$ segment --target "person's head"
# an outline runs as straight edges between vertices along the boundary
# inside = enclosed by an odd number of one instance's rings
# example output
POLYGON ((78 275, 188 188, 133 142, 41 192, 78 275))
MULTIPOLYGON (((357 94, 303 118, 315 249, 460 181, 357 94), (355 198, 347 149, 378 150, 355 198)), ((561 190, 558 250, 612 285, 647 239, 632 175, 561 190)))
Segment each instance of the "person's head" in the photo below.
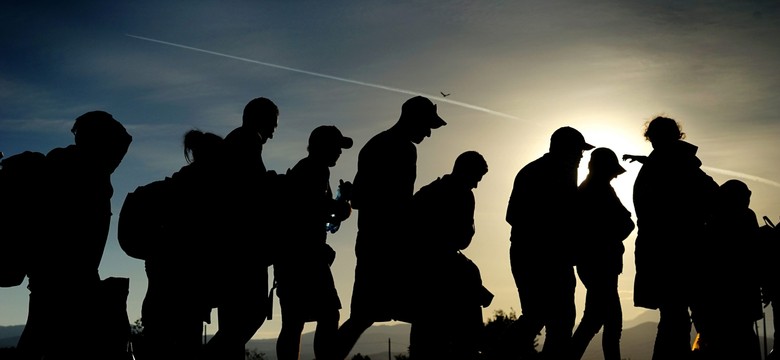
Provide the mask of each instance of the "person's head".
POLYGON ((188 164, 196 161, 201 162, 213 162, 220 158, 220 154, 223 138, 213 133, 199 131, 201 130, 193 129, 185 133, 183 144, 184 146, 184 155, 188 164))
POLYGON ((125 155, 132 140, 132 136, 126 131, 125 127, 110 114, 104 111, 91 111, 80 116, 76 119, 71 131, 75 136, 75 144, 80 150, 84 154, 99 167, 110 174, 118 167, 125 155))
POLYGON ((488 172, 488 164, 482 155, 475 151, 466 151, 458 156, 455 161, 452 172, 451 174, 461 179, 470 188, 477 188, 478 184, 482 179, 484 175, 488 172))
POLYGON ((750 200, 752 193, 744 182, 735 179, 731 179, 720 185, 717 191, 717 199, 720 206, 730 209, 741 209, 748 208, 750 204, 750 200))
POLYGON ((568 126, 557 129, 551 136, 550 143, 549 152, 556 155, 569 160, 578 165, 583 155, 583 151, 592 150, 594 146, 586 142, 583 135, 577 130, 568 126))
POLYGON ((444 126, 447 124, 437 113, 437 105, 427 98, 422 96, 416 96, 409 99, 403 103, 400 117, 397 124, 408 134, 410 140, 416 144, 420 143, 427 137, 431 136, 431 130, 444 126))
POLYGON ((658 116, 645 124, 644 136, 647 141, 650 141, 654 148, 662 147, 665 145, 681 139, 685 139, 685 133, 681 131, 682 127, 676 120, 662 116, 658 116))
POLYGON ((279 109, 273 101, 263 97, 259 97, 250 101, 245 107, 243 112, 242 127, 257 132, 261 137, 264 144, 268 139, 272 139, 274 132, 278 125, 279 109))
POLYGON ((310 156, 320 160, 328 166, 331 167, 335 165, 342 152, 342 149, 348 149, 352 147, 353 141, 351 138, 343 136, 341 132, 334 126, 328 125, 324 125, 316 128, 312 131, 309 138, 307 150, 310 156))
POLYGON ((590 159, 588 166, 591 176, 606 178, 611 180, 626 171, 619 163, 617 156, 611 149, 600 147, 602 148, 597 148, 591 152, 590 159))

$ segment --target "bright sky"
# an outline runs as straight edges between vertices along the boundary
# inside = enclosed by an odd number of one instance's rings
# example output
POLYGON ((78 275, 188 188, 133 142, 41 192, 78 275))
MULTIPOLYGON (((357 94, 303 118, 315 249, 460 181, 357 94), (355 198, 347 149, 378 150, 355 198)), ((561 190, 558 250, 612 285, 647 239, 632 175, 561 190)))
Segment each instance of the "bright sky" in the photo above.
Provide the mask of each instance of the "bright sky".
MULTIPOLYGON (((520 309, 508 261, 510 227, 503 219, 515 172, 547 151, 550 133, 566 124, 581 130, 591 144, 612 148, 618 154, 648 154, 651 149, 641 136, 643 122, 663 113, 682 122, 689 141, 700 147, 699 156, 718 183, 740 176, 753 190, 752 209, 777 221, 780 214, 780 170, 776 153, 780 129, 780 45, 780 5, 775 1, 581 1, 545 0, 493 2, 447 1, 143 1, 78 4, 71 2, 7 2, 0 6, 0 150, 8 155, 27 150, 45 151, 73 143, 69 129, 77 115, 96 109, 108 111, 125 124, 135 139, 114 177, 113 213, 117 215, 126 192, 178 170, 184 163, 181 142, 184 132, 194 127, 224 135, 239 124, 244 105, 255 96, 269 97, 280 106, 279 129, 263 153, 268 167, 283 172, 304 156, 309 132, 318 125, 333 124, 356 141, 332 170, 332 184, 354 178, 358 150, 370 137, 397 121, 402 101, 416 94, 430 95, 449 124, 418 146, 418 188, 449 172, 456 156, 467 149, 481 152, 491 168, 477 190, 476 237, 465 253, 480 266, 486 286, 497 296, 484 312, 486 319, 496 310, 520 309)), ((115 239, 115 215, 100 275, 130 277, 131 287, 128 309, 131 320, 138 318, 147 283, 142 262, 125 256, 115 239)), ((355 218, 328 239, 338 254, 333 270, 343 305, 342 320, 348 319, 354 266, 355 218)), ((22 286, 0 290, 0 326, 25 323, 28 291, 22 286)), ((632 304, 634 234, 626 240, 625 271, 619 283, 626 320, 641 314, 632 304)), ((623 163, 628 171, 612 183, 631 211, 631 187, 640 165, 623 163)), ((278 303, 275 316, 258 331, 256 338, 276 338, 281 324, 278 303)), ((578 214, 560 213, 561 226, 567 226, 578 214)), ((404 237, 404 224, 388 224, 389 229, 404 237)), ((584 289, 578 288, 578 313, 584 305, 584 289)), ((586 175, 587 154, 580 170, 580 179, 586 175)))

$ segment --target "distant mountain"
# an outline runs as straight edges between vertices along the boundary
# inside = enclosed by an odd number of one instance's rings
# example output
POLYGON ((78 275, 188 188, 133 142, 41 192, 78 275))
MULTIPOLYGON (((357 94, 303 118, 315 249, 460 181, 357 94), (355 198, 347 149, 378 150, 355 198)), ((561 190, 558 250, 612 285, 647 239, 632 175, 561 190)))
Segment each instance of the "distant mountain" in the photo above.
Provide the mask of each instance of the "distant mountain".
MULTIPOLYGON (((369 356, 374 360, 386 359, 389 348, 392 359, 398 354, 408 353, 410 325, 405 323, 399 323, 395 325, 375 325, 369 328, 361 337, 348 358, 358 353, 369 356)), ((621 341, 622 358, 633 360, 651 360, 652 350, 657 330, 658 315, 656 311, 648 311, 635 318, 624 321, 624 328, 621 341)), ((16 347, 24 325, 0 326, 0 348, 16 347)), ((266 354, 266 358, 270 360, 276 360, 275 339, 250 340, 246 347, 266 354)), ((601 347, 601 332, 594 337, 584 355, 582 360, 596 360, 603 359, 601 347)), ((301 360, 314 360, 313 347, 314 332, 309 332, 302 335, 301 348, 301 360)), ((767 345, 770 350, 774 340, 771 332, 773 319, 770 307, 766 312, 766 325, 769 329, 767 345)), ((763 347, 763 322, 759 322, 759 334, 762 339, 763 347)), ((692 340, 695 335, 695 328, 692 333, 692 340)))
MULTIPOLYGON (((362 335, 350 354, 347 359, 358 353, 369 356, 373 359, 386 359, 389 347, 393 358, 396 354, 408 353, 410 325, 405 323, 400 323, 396 325, 375 325, 371 327, 362 335)), ((276 360, 276 339, 262 339, 258 340, 252 340, 247 344, 247 348, 254 349, 259 352, 264 353, 269 360, 276 360)), ((310 332, 302 334, 301 345, 301 360, 314 360, 313 345, 314 332, 310 332)))

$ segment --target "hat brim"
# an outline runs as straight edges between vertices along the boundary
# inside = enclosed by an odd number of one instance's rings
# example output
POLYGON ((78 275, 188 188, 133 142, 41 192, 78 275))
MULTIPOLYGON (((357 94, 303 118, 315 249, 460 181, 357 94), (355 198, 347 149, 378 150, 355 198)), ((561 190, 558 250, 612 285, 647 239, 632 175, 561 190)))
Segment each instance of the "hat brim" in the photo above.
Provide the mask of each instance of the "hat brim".
POLYGON ((339 143, 339 146, 343 149, 349 149, 353 146, 353 142, 352 138, 346 137, 342 137, 339 143))
POLYGON ((584 142, 583 142, 582 146, 582 150, 591 150, 595 148, 596 147, 588 143, 584 142))
POLYGON ((430 125, 431 129, 436 129, 446 125, 448 124, 437 114, 434 114, 430 121, 430 125))

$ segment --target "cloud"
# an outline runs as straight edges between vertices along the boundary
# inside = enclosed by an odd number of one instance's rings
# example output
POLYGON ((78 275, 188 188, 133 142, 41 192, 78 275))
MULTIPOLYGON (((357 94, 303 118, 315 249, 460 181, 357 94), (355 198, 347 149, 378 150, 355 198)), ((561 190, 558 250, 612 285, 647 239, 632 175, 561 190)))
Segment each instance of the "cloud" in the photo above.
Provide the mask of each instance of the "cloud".
POLYGON ((341 77, 305 70, 260 61, 217 52, 189 46, 150 38, 127 34, 127 36, 138 39, 176 47, 241 61, 279 69, 308 75, 337 81, 389 91, 414 96, 421 95, 437 101, 451 104, 497 116, 517 120, 522 120, 515 116, 464 102, 447 99, 446 98, 410 90, 393 87, 341 77))
POLYGON ((706 166, 702 166, 703 171, 704 170, 723 175, 740 178, 761 183, 769 185, 780 188, 780 183, 772 180, 749 174, 730 170, 717 168, 706 166))

